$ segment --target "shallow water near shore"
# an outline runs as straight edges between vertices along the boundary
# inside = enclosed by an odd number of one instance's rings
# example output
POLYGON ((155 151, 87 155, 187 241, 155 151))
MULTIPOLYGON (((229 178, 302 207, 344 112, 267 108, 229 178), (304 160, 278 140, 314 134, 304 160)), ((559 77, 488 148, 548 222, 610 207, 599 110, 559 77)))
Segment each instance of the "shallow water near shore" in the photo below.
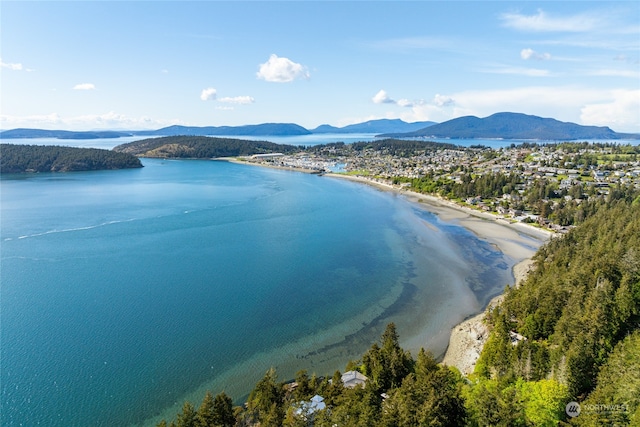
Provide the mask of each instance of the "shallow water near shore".
POLYGON ((143 170, 4 176, 1 182, 1 340, 2 426, 33 425, 64 426, 153 425, 162 417, 172 417, 187 398, 198 405, 206 389, 225 391, 237 400, 246 395, 269 367, 276 366, 281 379, 291 378, 299 368, 328 376, 359 356, 378 338, 389 321, 396 322, 403 346, 415 353, 424 346, 438 355, 445 350, 452 325, 475 312, 513 280, 511 268, 518 261, 458 225, 448 223, 396 195, 351 182, 291 172, 212 161, 144 160, 143 170))

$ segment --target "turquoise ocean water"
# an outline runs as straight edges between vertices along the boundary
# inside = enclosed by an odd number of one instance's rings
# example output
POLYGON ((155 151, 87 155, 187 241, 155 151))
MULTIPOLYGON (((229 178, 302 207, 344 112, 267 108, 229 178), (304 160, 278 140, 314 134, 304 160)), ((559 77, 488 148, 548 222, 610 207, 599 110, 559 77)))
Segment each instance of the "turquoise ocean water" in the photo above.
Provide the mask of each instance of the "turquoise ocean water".
POLYGON ((143 160, 143 169, 115 171, 3 176, 1 182, 0 356, 1 426, 117 426, 150 424, 180 408, 185 397, 198 404, 203 389, 226 390, 239 402, 269 366, 277 366, 282 379, 290 378, 301 367, 329 375, 366 350, 391 320, 396 322, 401 335, 441 353, 453 325, 475 311, 512 281, 511 268, 515 261, 461 227, 446 224, 398 196, 344 180, 215 161, 143 160))

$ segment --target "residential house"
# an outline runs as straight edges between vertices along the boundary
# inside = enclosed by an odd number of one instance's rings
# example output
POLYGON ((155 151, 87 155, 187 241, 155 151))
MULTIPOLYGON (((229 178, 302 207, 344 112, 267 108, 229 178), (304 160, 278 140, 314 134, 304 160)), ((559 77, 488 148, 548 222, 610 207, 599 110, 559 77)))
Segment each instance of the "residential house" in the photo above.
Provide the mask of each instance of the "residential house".
POLYGON ((342 374, 341 378, 343 383, 344 387, 349 388, 353 388, 360 385, 364 386, 368 378, 364 375, 357 371, 349 371, 342 374))

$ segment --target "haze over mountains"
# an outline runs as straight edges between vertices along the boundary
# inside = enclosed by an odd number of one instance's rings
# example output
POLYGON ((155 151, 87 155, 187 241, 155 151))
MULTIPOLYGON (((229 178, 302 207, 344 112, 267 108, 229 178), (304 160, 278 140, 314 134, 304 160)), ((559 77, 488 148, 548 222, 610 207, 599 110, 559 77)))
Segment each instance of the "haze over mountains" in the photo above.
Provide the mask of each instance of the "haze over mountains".
POLYGON ((418 122, 408 123, 398 119, 381 119, 340 127, 324 124, 310 130, 293 123, 269 123, 239 126, 210 126, 202 127, 174 125, 156 130, 132 131, 92 131, 78 132, 61 130, 15 129, 0 132, 0 138, 24 139, 31 138, 86 139, 107 138, 115 138, 129 136, 171 136, 182 135, 205 136, 254 136, 258 137, 279 136, 291 136, 334 133, 374 133, 381 137, 406 138, 440 138, 463 139, 486 138, 519 139, 537 140, 618 139, 640 139, 640 134, 617 133, 608 127, 586 126, 520 113, 502 112, 483 118, 469 116, 457 118, 438 124, 434 122, 418 122))

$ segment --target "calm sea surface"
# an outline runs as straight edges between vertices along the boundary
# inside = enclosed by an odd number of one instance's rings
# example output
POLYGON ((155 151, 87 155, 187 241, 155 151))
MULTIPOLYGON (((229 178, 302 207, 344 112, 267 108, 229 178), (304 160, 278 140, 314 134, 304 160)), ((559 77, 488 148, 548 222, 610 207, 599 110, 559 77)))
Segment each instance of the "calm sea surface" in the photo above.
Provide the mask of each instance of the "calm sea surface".
MULTIPOLYGON (((297 146, 312 146, 336 142, 343 142, 347 144, 356 142, 376 140, 375 133, 360 133, 356 134, 318 134, 287 136, 226 136, 232 138, 254 140, 266 140, 279 144, 285 144, 297 146)), ((57 145, 93 148, 111 149, 118 145, 148 138, 148 136, 133 136, 127 137, 102 139, 70 140, 51 138, 19 139, 0 139, 1 143, 18 144, 49 145, 57 145)), ((460 139, 430 138, 429 141, 449 143, 466 147, 473 145, 482 145, 496 149, 509 147, 513 144, 519 145, 525 142, 536 142, 541 144, 562 142, 560 141, 493 139, 460 139)), ((636 145, 640 144, 640 140, 589 140, 589 142, 600 143, 607 143, 636 145)))
POLYGON ((378 338, 389 320, 397 323, 399 332, 415 353, 419 343, 439 354, 446 346, 450 328, 512 282, 511 268, 515 261, 460 227, 446 224, 397 196, 347 181, 292 172, 213 161, 143 160, 143 169, 112 171, 2 176, 1 184, 0 354, 1 426, 96 426, 153 425, 159 417, 174 415, 187 397, 198 406, 205 390, 226 391, 239 402, 270 366, 276 366, 281 379, 292 378, 298 368, 329 375, 359 356, 378 338))

